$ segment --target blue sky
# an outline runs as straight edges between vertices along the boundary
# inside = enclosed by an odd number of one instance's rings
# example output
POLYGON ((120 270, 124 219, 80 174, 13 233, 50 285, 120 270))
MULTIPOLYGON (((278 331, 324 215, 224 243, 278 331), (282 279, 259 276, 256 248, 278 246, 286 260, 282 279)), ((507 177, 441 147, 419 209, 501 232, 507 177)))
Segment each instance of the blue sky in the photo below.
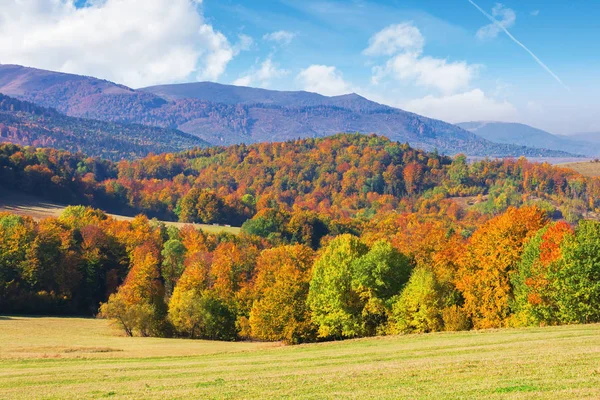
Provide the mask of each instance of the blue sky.
POLYGON ((557 133, 600 131, 598 91, 600 59, 595 38, 599 37, 600 2, 594 1, 472 0, 498 22, 493 23, 468 0, 343 1, 241 0, 28 0, 4 0, 9 3, 0 10, 0 61, 97 76, 136 87, 162 83, 208 80, 282 90, 307 90, 329 95, 356 92, 373 100, 451 122, 471 120, 497 120, 523 122, 557 133), (500 24, 545 64, 547 70, 502 30, 500 24))

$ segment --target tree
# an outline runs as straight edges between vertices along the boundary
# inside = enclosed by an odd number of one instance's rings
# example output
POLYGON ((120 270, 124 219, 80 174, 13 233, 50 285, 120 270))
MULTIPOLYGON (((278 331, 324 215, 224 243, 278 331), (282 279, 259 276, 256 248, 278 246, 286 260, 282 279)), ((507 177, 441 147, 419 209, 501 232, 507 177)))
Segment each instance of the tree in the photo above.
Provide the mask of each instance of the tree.
POLYGON ((433 273, 425 268, 419 267, 414 270, 406 287, 398 299, 393 306, 390 327, 390 333, 423 333, 442 330, 442 298, 440 288, 436 281, 433 273))
POLYGON ((596 221, 581 221, 574 235, 566 235, 560 249, 562 256, 558 260, 555 267, 551 269, 549 279, 552 283, 552 290, 558 309, 558 318, 560 323, 589 323, 600 322, 600 224, 596 221))
POLYGON ((252 336, 264 340, 282 340, 288 343, 298 343, 311 340, 315 335, 316 328, 311 320, 310 311, 306 304, 308 294, 313 258, 313 252, 305 245, 293 245, 274 248, 263 251, 257 261, 256 273, 252 289, 254 299, 249 318, 252 336))
POLYGON ((186 248, 179 239, 171 239, 164 243, 162 252, 161 253, 163 258, 162 269, 162 275, 164 279, 167 298, 170 297, 177 282, 183 271, 183 265, 186 252, 186 248))
POLYGON ((110 319, 114 321, 120 328, 124 330, 127 336, 133 336, 134 332, 137 330, 141 336, 148 336, 151 332, 152 324, 152 320, 155 314, 151 304, 147 303, 133 304, 128 303, 121 293, 115 293, 110 296, 108 302, 100 304, 100 311, 97 317, 110 319))
POLYGON ((178 281, 169 303, 168 319, 179 334, 193 338, 199 338, 229 340, 234 340, 237 336, 235 324, 236 315, 232 310, 218 295, 212 288, 209 272, 212 257, 207 253, 197 252, 186 259, 186 268, 178 281))
MULTIPOLYGON (((135 249, 132 255, 132 267, 125 281, 116 294, 111 296, 106 304, 101 305, 100 314, 112 319, 128 321, 127 328, 131 333, 135 328, 144 336, 148 335, 161 336, 168 334, 169 327, 165 324, 166 320, 167 308, 164 302, 164 287, 162 283, 160 269, 160 253, 153 243, 147 243, 135 249), (134 310, 130 315, 130 309, 134 310)), ((120 322, 124 329, 124 324, 120 322)))
POLYGON ((350 337, 361 336, 364 332, 361 315, 364 304, 358 292, 353 289, 352 282, 352 264, 369 251, 367 246, 355 237, 347 234, 335 237, 321 253, 314 266, 307 302, 312 311, 312 319, 319 327, 319 337, 350 337))
POLYGON ((538 231, 535 236, 530 239, 524 249, 521 260, 511 278, 511 282, 514 288, 514 300, 512 304, 512 308, 515 315, 513 323, 517 325, 524 325, 555 324, 559 322, 558 307, 556 296, 559 282, 555 281, 562 256, 562 247, 567 237, 574 234, 573 230, 567 223, 559 222, 547 226, 538 231))
POLYGON ((235 340, 237 336, 235 325, 236 316, 224 302, 217 297, 214 292, 208 291, 201 291, 194 289, 177 291, 177 288, 172 297, 169 308, 169 319, 177 331, 191 338, 199 338, 215 340, 235 340))
POLYGON ((490 220, 473 234, 467 247, 467 252, 457 277, 457 287, 461 292, 464 298, 464 308, 473 321, 474 327, 479 329, 506 326, 511 309, 509 305, 513 294, 510 282, 510 276, 515 269, 520 259, 525 242, 548 222, 545 213, 535 207, 524 207, 520 209, 510 208, 503 214, 490 220))

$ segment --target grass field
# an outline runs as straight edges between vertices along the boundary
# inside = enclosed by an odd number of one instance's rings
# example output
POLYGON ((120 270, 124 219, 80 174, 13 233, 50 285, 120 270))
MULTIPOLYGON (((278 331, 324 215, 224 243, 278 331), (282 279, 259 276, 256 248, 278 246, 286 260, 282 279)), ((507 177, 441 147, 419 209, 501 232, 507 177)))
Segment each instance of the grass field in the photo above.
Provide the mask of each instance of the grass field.
POLYGON ((169 339, 121 337, 103 320, 68 318, 38 318, 0 317, 0 399, 57 398, 142 398, 146 399, 197 398, 377 398, 587 399, 600 398, 600 325, 596 325, 401 336, 295 346, 261 343, 231 343, 169 339))
POLYGON ((570 168, 580 173, 585 176, 591 177, 595 177, 600 176, 600 163, 587 161, 588 162, 582 162, 566 163, 558 165, 559 167, 570 168))
MULTIPOLYGON (((20 193, 5 190, 0 187, 0 212, 8 212, 25 216, 29 216, 37 220, 50 217, 58 217, 62 212, 66 206, 45 201, 35 197, 20 193)), ((240 227, 230 227, 214 225, 200 224, 191 224, 195 227, 211 233, 227 232, 238 235, 240 231, 240 227)), ((118 220, 130 220, 134 218, 119 215, 107 214, 118 220)), ((182 223, 165 221, 165 225, 181 227, 187 224, 182 223)))

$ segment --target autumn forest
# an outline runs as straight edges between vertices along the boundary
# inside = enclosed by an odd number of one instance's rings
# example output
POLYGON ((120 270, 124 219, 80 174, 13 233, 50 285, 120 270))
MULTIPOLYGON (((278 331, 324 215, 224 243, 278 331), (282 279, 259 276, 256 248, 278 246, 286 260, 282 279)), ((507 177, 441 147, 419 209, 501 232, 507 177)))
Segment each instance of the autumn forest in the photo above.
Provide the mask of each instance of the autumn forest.
POLYGON ((424 152, 376 135, 343 134, 320 139, 196 149, 116 162, 52 149, 0 144, 0 187, 71 205, 59 217, 40 220, 11 214, 0 214, 0 313, 94 315, 112 320, 128 335, 238 340, 247 338, 295 343, 390 334, 600 322, 600 222, 596 221, 600 206, 600 179, 583 176, 571 170, 521 159, 470 161, 464 156, 449 157, 433 152, 424 152), (160 221, 241 226, 240 235, 208 233, 188 225, 180 229, 160 221), (130 221, 115 220, 107 212, 138 217, 130 221))

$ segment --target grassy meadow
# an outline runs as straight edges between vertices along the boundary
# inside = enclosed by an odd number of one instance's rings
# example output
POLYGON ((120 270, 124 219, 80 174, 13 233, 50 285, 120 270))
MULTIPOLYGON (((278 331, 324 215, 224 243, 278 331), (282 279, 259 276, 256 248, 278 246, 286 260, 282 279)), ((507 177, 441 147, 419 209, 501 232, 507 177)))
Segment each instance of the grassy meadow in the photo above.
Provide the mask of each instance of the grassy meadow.
POLYGON ((587 161, 585 162, 576 162, 560 164, 558 166, 560 167, 569 168, 574 170, 585 176, 590 177, 596 177, 600 176, 600 162, 587 161))
POLYGON ((142 398, 146 399, 199 398, 393 398, 584 399, 600 398, 600 325, 571 326, 385 337, 285 347, 275 343, 190 341, 183 339, 129 338, 122 336, 104 320, 65 318, 0 317, 0 399, 142 398))

